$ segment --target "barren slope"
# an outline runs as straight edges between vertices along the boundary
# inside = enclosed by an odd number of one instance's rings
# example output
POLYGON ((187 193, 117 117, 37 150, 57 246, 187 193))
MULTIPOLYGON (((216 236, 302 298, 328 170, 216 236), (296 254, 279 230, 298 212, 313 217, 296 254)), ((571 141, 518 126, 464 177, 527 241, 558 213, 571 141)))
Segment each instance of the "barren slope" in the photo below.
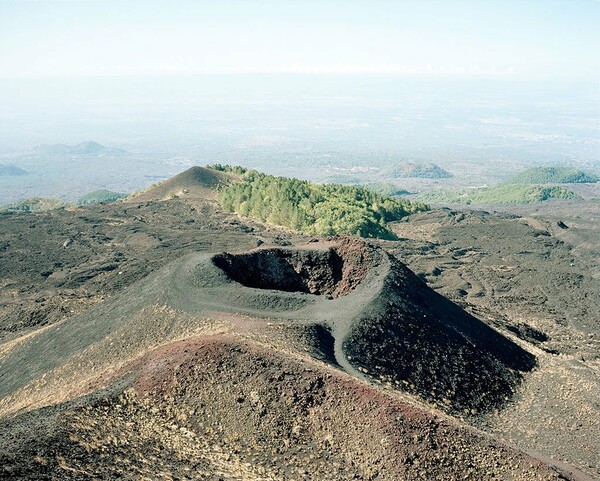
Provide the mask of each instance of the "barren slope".
POLYGON ((195 166, 169 179, 149 188, 142 192, 131 197, 127 202, 159 201, 181 197, 212 199, 216 198, 216 194, 218 187, 232 180, 233 176, 229 174, 206 168, 195 166))
MULTIPOLYGON (((441 212, 418 215, 402 225, 403 242, 380 242, 385 249, 339 239, 316 242, 255 224, 245 226, 204 199, 181 198, 175 200, 112 205, 42 214, 2 216, 0 236, 2 287, 0 299, 5 342, 0 345, 0 466, 8 479, 169 478, 234 479, 559 479, 550 456, 595 473, 597 418, 597 349, 593 312, 597 296, 587 249, 575 250, 576 230, 554 227, 526 218, 441 212), (422 278, 476 315, 472 316, 427 287, 422 278), (543 464, 505 444, 543 453, 543 464), (570 269, 582 276, 580 281, 561 288, 570 269), (534 285, 546 286, 546 298, 533 296, 534 285), (391 251, 420 275, 418 277, 386 252, 391 251), (496 440, 468 426, 465 421, 492 433, 496 440), (475 278, 486 282, 485 289, 476 290, 475 278)), ((591 479, 569 467, 563 474, 568 479, 591 479)))
POLYGON ((398 225, 396 232, 405 239, 395 245, 388 243, 388 247, 434 288, 496 327, 537 356, 537 367, 525 380, 507 408, 477 421, 479 426, 525 449, 530 449, 579 466, 599 477, 600 446, 594 440, 600 438, 600 251, 600 210, 589 203, 574 202, 567 206, 560 204, 519 209, 522 215, 442 210, 416 215, 398 225))

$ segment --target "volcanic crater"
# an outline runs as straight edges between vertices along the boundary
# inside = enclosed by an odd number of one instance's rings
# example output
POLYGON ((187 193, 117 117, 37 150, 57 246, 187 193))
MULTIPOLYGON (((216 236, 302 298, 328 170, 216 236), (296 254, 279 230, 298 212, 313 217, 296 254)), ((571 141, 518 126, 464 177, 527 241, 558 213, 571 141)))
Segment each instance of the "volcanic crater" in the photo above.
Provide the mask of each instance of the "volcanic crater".
POLYGON ((362 245, 336 245, 327 249, 318 248, 292 249, 273 248, 256 250, 248 253, 234 254, 224 253, 214 256, 213 262, 228 274, 231 279, 247 287, 292 292, 301 292, 335 298, 347 295, 366 277, 369 267, 368 254, 362 245))
MULTIPOLYGON (((504 336, 433 291, 411 271, 388 253, 362 240, 336 238, 292 248, 270 247, 240 253, 192 254, 181 258, 94 308, 66 320, 60 329, 46 331, 15 346, 0 366, 0 377, 4 378, 5 395, 53 369, 59 370, 74 359, 89 356, 92 347, 114 337, 116 332, 127 332, 130 339, 146 337, 158 328, 139 319, 140 313, 157 306, 192 318, 229 319, 234 316, 273 320, 284 325, 321 326, 322 342, 330 346, 333 337, 335 363, 356 377, 386 382, 397 389, 410 392, 451 412, 473 414, 499 407, 512 397, 524 372, 535 367, 535 357, 504 336), (27 370, 23 371, 22 359, 28 359, 27 370)), ((179 323, 155 334, 159 343, 182 336, 186 325, 179 323)), ((115 354, 121 361, 138 350, 139 346, 130 344, 115 354)))

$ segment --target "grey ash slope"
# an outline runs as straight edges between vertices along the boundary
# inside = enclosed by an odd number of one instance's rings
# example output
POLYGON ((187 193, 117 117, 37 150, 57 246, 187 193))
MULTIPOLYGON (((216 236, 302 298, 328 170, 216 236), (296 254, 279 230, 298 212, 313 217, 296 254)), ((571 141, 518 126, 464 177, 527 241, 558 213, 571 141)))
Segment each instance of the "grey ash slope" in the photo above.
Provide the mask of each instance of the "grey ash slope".
POLYGON ((218 187, 232 180, 232 176, 225 173, 201 167, 195 166, 169 179, 149 188, 138 194, 134 194, 127 202, 141 202, 157 200, 159 201, 171 199, 177 197, 196 198, 211 199, 215 198, 218 187))
POLYGON ((433 291, 411 271, 394 258, 390 257, 391 268, 382 289, 351 327, 344 349, 352 358, 353 363, 368 369, 370 375, 391 382, 432 402, 451 412, 460 413, 467 411, 472 414, 502 406, 518 386, 522 374, 531 370, 536 365, 534 356, 442 296, 433 291))

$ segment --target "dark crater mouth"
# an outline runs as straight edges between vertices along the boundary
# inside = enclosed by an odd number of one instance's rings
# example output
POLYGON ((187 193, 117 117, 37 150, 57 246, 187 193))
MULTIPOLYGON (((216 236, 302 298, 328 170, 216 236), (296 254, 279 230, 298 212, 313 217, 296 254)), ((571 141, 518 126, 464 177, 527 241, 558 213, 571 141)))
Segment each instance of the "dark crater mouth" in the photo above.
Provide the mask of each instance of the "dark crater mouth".
POLYGON ((283 249, 279 248, 263 249, 241 254, 233 254, 225 253, 216 255, 213 259, 214 264, 226 272, 231 279, 245 286, 254 288, 307 293, 335 298, 349 294, 365 277, 368 271, 368 265, 366 261, 367 253, 358 246, 351 245, 324 249, 283 249))

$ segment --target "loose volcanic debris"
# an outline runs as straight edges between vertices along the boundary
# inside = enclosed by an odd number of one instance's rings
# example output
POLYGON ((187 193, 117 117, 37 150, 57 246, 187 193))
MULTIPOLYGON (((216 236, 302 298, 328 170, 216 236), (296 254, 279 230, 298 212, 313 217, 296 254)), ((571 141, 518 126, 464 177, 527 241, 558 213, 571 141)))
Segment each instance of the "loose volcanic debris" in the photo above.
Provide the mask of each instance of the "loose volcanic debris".
MULTIPOLYGON (((401 226, 405 241, 381 243, 383 249, 356 239, 322 239, 317 241, 226 215, 192 186, 172 200, 123 203, 39 214, 1 216, 0 249, 0 293, 0 412, 0 477, 8 479, 345 479, 396 480, 512 479, 516 480, 589 479, 574 470, 558 472, 549 457, 569 462, 595 474, 597 411, 590 393, 597 392, 597 345, 592 335, 597 290, 584 258, 588 250, 569 251, 568 243, 582 233, 581 222, 560 213, 570 229, 551 223, 484 213, 433 212, 415 216, 401 226), (543 463, 501 443, 500 439, 547 456, 543 463), (473 313, 469 314, 428 287, 423 279, 473 313), (468 426, 471 422, 496 436, 495 440, 468 426), (591 333, 575 331, 581 325, 591 333)), ((591 231, 586 247, 598 242, 591 231)))

